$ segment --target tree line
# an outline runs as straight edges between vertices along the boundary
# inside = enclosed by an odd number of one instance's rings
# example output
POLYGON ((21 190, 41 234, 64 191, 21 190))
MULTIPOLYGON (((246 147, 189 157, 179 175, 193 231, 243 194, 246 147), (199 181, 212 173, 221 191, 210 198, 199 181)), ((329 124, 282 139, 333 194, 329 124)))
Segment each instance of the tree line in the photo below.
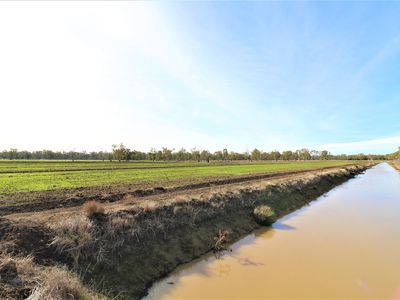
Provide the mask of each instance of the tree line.
POLYGON ((362 153, 349 155, 345 154, 333 155, 326 150, 320 151, 315 150, 303 149, 293 151, 289 150, 285 151, 274 151, 266 152, 255 148, 251 151, 241 152, 228 151, 226 148, 219 151, 211 152, 207 150, 201 150, 194 148, 189 151, 183 148, 179 150, 164 148, 158 150, 154 148, 147 152, 132 150, 121 144, 114 144, 111 151, 88 152, 84 151, 79 152, 75 151, 53 151, 49 150, 33 151, 20 151, 16 149, 5 150, 0 153, 0 159, 13 160, 97 160, 107 161, 105 160, 130 161, 146 160, 153 161, 196 161, 200 162, 245 160, 254 161, 285 161, 308 160, 375 160, 400 159, 400 151, 385 155, 367 154, 362 153))

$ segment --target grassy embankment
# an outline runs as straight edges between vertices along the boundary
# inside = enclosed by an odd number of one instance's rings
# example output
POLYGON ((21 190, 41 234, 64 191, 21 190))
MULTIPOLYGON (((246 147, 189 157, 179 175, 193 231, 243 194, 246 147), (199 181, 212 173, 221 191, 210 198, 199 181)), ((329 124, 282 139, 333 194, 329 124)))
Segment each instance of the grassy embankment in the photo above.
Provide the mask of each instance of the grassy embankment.
POLYGON ((64 189, 65 188, 75 188, 123 184, 163 186, 167 187, 205 181, 209 179, 237 177, 254 174, 272 173, 305 170, 311 170, 336 166, 341 166, 359 163, 354 161, 319 161, 289 162, 229 163, 218 163, 176 162, 99 162, 65 162, 0 161, 0 194, 64 189))

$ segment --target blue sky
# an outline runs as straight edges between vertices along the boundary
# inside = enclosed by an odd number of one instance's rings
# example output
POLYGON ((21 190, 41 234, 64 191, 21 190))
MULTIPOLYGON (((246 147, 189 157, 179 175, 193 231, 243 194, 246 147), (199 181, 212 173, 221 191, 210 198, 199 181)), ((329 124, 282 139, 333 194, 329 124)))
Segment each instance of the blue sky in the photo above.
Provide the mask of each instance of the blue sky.
POLYGON ((181 147, 216 150, 226 147, 230 150, 243 151, 256 147, 265 151, 303 148, 326 149, 336 153, 386 153, 395 151, 400 144, 400 17, 400 3, 392 2, 226 2, 201 2, 32 2, 0 2, 0 66, 0 99, 2 110, 7 112, 0 121, 0 148, 79 150, 108 150, 112 143, 123 142, 131 148, 143 150, 165 146, 177 149, 181 147))

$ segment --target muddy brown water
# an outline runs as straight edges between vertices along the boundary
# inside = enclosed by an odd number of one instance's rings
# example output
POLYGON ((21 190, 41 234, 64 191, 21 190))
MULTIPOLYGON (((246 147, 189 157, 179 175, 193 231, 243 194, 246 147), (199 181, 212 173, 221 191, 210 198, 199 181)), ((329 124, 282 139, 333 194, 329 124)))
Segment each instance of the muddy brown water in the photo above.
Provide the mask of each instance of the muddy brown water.
POLYGON ((385 162, 368 170, 364 173, 333 189, 313 202, 308 206, 281 219, 270 228, 259 230, 245 237, 231 246, 232 252, 227 252, 221 259, 209 254, 179 268, 167 277, 154 284, 145 299, 262 299, 270 298, 304 299, 400 299, 400 173, 385 162))

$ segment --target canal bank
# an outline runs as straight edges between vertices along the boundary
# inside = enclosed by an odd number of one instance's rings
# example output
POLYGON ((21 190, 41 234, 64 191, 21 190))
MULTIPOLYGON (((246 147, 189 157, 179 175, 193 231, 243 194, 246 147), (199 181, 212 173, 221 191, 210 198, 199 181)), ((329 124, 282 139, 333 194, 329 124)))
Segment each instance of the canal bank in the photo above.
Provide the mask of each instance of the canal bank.
POLYGON ((333 189, 309 205, 279 220, 273 225, 272 229, 259 229, 232 245, 232 251, 219 258, 209 254, 189 264, 180 267, 169 276, 158 282, 151 288, 147 299, 200 299, 219 298, 230 299, 247 298, 345 299, 398 299, 400 295, 400 275, 398 254, 400 250, 400 226, 398 217, 400 213, 400 174, 385 162, 377 166, 333 189))
MULTIPOLYGON (((223 242, 230 243, 261 227, 256 221, 253 215, 254 208, 260 205, 267 205, 272 208, 278 218, 285 215, 309 203, 336 186, 364 171, 371 166, 365 164, 315 172, 298 177, 284 178, 278 181, 261 181, 249 187, 238 187, 234 190, 225 191, 219 191, 210 195, 189 200, 175 201, 162 205, 147 208, 145 213, 130 211, 118 212, 108 218, 117 218, 130 219, 134 214, 135 238, 124 242, 117 255, 111 256, 102 262, 98 262, 92 267, 86 269, 87 278, 103 283, 102 288, 109 291, 114 295, 123 290, 122 297, 127 299, 138 298, 144 295, 154 281, 167 275, 178 266, 188 262, 214 249, 222 234, 223 242)), ((126 238, 126 230, 123 237, 126 238)))

